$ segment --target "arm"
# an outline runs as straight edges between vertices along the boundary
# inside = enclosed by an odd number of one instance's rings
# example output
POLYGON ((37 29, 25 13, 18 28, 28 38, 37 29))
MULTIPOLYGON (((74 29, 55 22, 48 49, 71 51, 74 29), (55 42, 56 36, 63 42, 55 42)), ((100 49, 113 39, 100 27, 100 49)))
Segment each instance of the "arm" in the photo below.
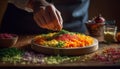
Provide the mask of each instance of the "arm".
POLYGON ((9 2, 14 4, 16 6, 21 9, 27 10, 29 12, 33 12, 33 17, 38 26, 43 28, 51 30, 58 31, 62 29, 62 22, 63 22, 60 12, 56 9, 54 5, 49 3, 45 0, 18 0, 20 1, 16 0, 9 0, 9 2))
POLYGON ((34 20, 35 20, 38 25, 39 26, 43 28, 45 28, 51 30, 58 31, 62 29, 62 25, 63 21, 60 13, 55 7, 53 4, 51 4, 44 0, 29 0, 28 5, 27 6, 32 9, 33 9, 34 20))

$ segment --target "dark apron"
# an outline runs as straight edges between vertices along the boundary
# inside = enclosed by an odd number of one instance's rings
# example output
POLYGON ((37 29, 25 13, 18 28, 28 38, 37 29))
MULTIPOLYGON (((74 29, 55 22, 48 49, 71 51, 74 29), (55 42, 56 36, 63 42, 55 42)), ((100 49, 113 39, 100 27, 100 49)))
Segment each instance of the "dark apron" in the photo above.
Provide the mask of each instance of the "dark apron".
MULTIPOLYGON (((8 6, 2 21, 2 25, 0 31, 1 32, 5 32, 19 34, 38 34, 45 33, 54 32, 46 29, 43 29, 38 26, 37 25, 33 19, 33 14, 31 13, 29 13, 16 7, 12 4, 8 4, 8 6)), ((63 0, 65 1, 59 0, 54 0, 54 3, 57 9, 61 12, 63 19, 64 23, 63 24, 63 29, 65 29, 69 31, 78 32, 84 33, 86 32, 86 28, 84 24, 87 21, 88 17, 88 12, 89 0, 63 0), (84 11, 86 12, 83 12, 84 11)))

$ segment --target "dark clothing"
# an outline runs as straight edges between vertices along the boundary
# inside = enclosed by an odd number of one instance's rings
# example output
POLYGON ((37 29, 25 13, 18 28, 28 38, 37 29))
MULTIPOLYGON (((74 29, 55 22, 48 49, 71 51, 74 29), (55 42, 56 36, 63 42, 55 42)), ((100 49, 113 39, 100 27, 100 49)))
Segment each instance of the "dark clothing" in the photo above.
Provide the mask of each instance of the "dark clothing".
POLYGON ((2 25, 0 30, 2 30, 0 32, 6 32, 18 34, 35 34, 39 33, 37 34, 43 33, 47 33, 49 30, 44 29, 39 27, 35 22, 33 18, 33 14, 31 13, 27 13, 29 12, 20 9, 16 7, 12 4, 8 4, 8 7, 3 18, 2 25))
MULTIPOLYGON (((89 1, 91 0, 53 0, 54 4, 59 11, 60 11, 63 18, 63 29, 65 29, 69 31, 78 32, 84 33, 86 32, 86 28, 84 24, 88 19, 88 13, 89 1)), ((27 33, 27 34, 36 33, 42 33, 49 32, 49 30, 43 29, 37 26, 37 25, 33 19, 33 14, 17 8, 14 5, 10 4, 9 4, 6 12, 3 19, 2 23, 1 32, 20 33, 24 33, 22 34, 27 33)))

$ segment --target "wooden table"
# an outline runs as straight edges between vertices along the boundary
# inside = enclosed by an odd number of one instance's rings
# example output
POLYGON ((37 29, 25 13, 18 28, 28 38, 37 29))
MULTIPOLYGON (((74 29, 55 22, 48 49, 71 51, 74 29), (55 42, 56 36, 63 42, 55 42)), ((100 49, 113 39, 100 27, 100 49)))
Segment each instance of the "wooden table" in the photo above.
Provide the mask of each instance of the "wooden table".
MULTIPOLYGON (((115 66, 116 67, 120 66, 120 64, 103 64, 99 63, 95 62, 97 63, 93 62, 95 63, 91 62, 83 63, 73 62, 75 63, 68 63, 62 64, 52 65, 38 64, 29 64, 25 65, 17 64, 16 65, 12 64, 6 64, 0 63, 0 67, 21 67, 19 68, 24 67, 31 67, 31 68, 35 67, 39 68, 40 67, 44 68, 42 67, 48 68, 49 67, 53 69, 56 67, 63 68, 67 68, 65 67, 69 68, 78 67, 76 68, 83 67, 85 68, 90 67, 111 67, 115 66)), ((29 50, 31 50, 30 45, 31 41, 35 35, 22 35, 24 36, 19 36, 19 39, 17 43, 16 44, 15 46, 14 44, 15 47, 24 49, 29 50)), ((119 47, 120 45, 119 43, 106 44, 104 43, 99 43, 99 50, 94 53, 99 52, 104 48, 115 47, 119 47)))

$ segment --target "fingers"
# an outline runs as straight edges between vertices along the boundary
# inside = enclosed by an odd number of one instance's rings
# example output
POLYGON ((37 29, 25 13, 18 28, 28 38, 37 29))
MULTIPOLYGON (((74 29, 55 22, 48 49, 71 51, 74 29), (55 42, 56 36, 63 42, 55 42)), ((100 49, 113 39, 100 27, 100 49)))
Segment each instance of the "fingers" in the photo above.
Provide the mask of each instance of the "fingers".
POLYGON ((54 25, 51 23, 49 22, 51 22, 50 17, 45 11, 44 8, 41 8, 40 11, 34 14, 34 19, 38 25, 39 26, 43 28, 49 29, 50 30, 54 30, 54 25))
POLYGON ((59 21, 58 16, 57 16, 55 7, 52 5, 49 6, 48 7, 47 5, 46 10, 48 10, 48 12, 54 25, 56 31, 57 30, 61 30, 61 25, 59 21))
POLYGON ((40 11, 34 14, 34 19, 39 26, 43 28, 47 28, 47 25, 44 24, 46 23, 44 18, 43 15, 44 8, 40 7, 42 8, 39 10, 40 11))
POLYGON ((56 13, 58 17, 59 21, 62 27, 63 23, 63 20, 61 16, 61 13, 58 11, 56 11, 56 13))
POLYGON ((52 20, 50 14, 49 15, 48 10, 45 10, 44 16, 46 21, 49 28, 49 29, 53 30, 54 28, 54 23, 53 25, 52 20))
POLYGON ((40 7, 40 10, 35 13, 34 15, 34 19, 38 25, 39 26, 43 28, 50 29, 48 30, 58 31, 62 29, 62 25, 63 21, 60 13, 53 5, 51 5, 44 7, 40 7))

